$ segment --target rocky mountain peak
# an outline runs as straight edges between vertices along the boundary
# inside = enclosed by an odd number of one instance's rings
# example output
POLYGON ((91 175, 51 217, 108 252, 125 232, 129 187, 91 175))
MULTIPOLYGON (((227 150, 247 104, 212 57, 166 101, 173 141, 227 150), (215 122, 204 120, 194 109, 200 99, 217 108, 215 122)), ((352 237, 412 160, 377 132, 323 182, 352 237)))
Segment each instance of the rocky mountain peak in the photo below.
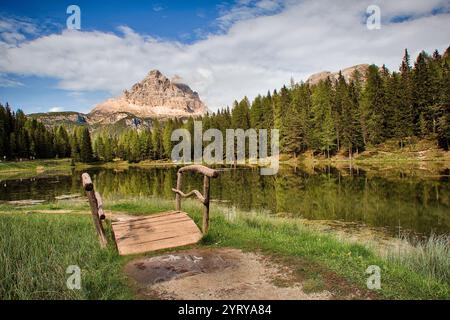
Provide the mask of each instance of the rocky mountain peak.
POLYGON ((129 90, 125 90, 123 94, 116 98, 109 99, 97 105, 90 113, 91 118, 96 118, 101 122, 102 115, 116 113, 126 113, 135 115, 141 117, 177 117, 202 115, 208 110, 200 99, 198 94, 191 90, 189 86, 181 82, 179 77, 174 81, 170 80, 158 70, 151 70, 143 80, 133 85, 129 90))
POLYGON ((148 74, 147 77, 147 78, 150 77, 154 77, 156 78, 161 77, 163 76, 161 72, 158 70, 156 69, 151 70, 148 74))

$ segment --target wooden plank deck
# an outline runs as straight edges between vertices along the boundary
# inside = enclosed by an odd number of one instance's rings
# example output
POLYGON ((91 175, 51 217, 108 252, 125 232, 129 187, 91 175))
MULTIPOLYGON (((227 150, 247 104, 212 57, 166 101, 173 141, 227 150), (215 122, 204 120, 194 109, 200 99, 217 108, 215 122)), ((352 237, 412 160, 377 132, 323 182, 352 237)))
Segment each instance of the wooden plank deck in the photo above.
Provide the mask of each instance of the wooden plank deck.
POLYGON ((112 226, 118 250, 120 255, 135 254, 198 243, 197 242, 202 238, 202 233, 194 222, 185 212, 179 211, 171 211, 143 217, 134 218, 124 221, 113 222, 112 226))

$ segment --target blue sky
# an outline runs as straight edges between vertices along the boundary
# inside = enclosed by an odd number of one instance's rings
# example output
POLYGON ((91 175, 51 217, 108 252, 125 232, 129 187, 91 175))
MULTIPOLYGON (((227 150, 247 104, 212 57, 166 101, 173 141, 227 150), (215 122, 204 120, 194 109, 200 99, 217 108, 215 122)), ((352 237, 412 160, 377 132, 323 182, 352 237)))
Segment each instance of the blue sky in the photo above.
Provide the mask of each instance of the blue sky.
POLYGON ((8 102, 15 108, 22 108, 26 113, 68 110, 87 112, 97 103, 116 95, 144 77, 152 69, 159 69, 169 77, 179 76, 196 91, 212 110, 228 105, 247 94, 250 98, 289 83, 291 77, 298 81, 304 80, 312 73, 326 70, 335 71, 359 63, 387 64, 391 69, 397 69, 404 47, 409 48, 413 56, 421 50, 443 50, 449 45, 450 15, 450 0, 413 1, 401 0, 343 0, 338 2, 330 0, 313 0, 157 1, 134 0, 128 1, 109 0, 91 1, 20 1, 2 0, 0 4, 0 103, 8 102), (366 9, 371 3, 380 6, 382 26, 379 30, 368 30, 365 23, 366 9), (66 29, 67 6, 77 4, 81 10, 81 31, 66 29))
POLYGON ((184 1, 180 0, 164 1, 132 0, 124 1, 119 0, 97 1, 88 0, 64 1, 49 0, 45 1, 24 1, 2 0, 0 12, 5 16, 27 17, 39 22, 49 20, 58 25, 52 31, 59 31, 65 27, 67 18, 66 9, 70 4, 77 4, 82 10, 82 29, 86 31, 96 30, 109 32, 119 25, 126 25, 139 33, 145 33, 171 40, 192 41, 196 38, 194 30, 199 29, 209 30, 214 28, 214 21, 219 15, 219 11, 231 6, 233 2, 204 0, 184 1))
MULTIPOLYGON (((69 16, 66 12, 67 7, 72 4, 78 5, 81 9, 82 31, 90 31, 117 32, 116 28, 121 25, 125 25, 142 34, 148 34, 161 39, 186 43, 192 43, 199 39, 203 34, 220 31, 215 21, 221 11, 231 6, 233 2, 204 0, 185 1, 181 0, 161 1, 130 0, 126 1, 115 0, 103 1, 80 0, 76 1, 24 1, 2 0, 0 10, 0 17, 10 17, 43 25, 36 34, 27 34, 28 40, 54 33, 59 33, 66 28, 66 21, 69 16)), ((9 74, 7 78, 22 85, 0 87, 0 100, 3 104, 8 101, 12 106, 22 108, 29 112, 44 112, 51 109, 58 110, 78 110, 87 111, 93 103, 110 97, 110 93, 102 90, 93 92, 83 92, 82 98, 78 98, 79 93, 75 93, 75 102, 73 92, 57 89, 57 80, 47 77, 38 77, 34 76, 24 77, 20 75, 9 74)))

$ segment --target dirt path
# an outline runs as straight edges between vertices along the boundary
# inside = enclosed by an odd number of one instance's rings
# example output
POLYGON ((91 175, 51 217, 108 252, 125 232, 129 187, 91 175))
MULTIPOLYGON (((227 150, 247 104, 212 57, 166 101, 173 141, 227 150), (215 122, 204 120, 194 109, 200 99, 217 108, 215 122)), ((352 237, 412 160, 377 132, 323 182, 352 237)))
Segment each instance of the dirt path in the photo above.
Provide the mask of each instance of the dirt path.
POLYGON ((306 294, 300 282, 290 282, 291 271, 284 266, 270 261, 266 257, 253 253, 245 253, 239 250, 226 248, 224 249, 193 249, 154 257, 139 259, 131 262, 126 266, 125 271, 134 282, 140 297, 151 299, 281 299, 332 299, 332 294, 326 290, 306 294), (289 283, 289 285, 277 286, 276 283, 289 283))

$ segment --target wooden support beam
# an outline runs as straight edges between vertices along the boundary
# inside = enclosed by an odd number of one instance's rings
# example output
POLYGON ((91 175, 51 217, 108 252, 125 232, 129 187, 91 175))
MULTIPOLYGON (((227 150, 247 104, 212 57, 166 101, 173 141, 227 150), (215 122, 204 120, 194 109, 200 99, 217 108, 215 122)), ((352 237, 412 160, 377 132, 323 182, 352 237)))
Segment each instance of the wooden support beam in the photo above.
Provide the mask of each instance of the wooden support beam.
MULTIPOLYGON (((177 172, 177 182, 176 189, 181 192, 182 184, 182 174, 181 172, 177 172)), ((181 211, 181 195, 177 192, 175 191, 173 192, 176 192, 176 209, 177 211, 181 211)))
POLYGON ((202 230, 203 234, 207 234, 209 227, 209 215, 210 185, 210 177, 205 175, 204 178, 203 189, 204 203, 203 201, 204 206, 203 211, 203 217, 202 230))
MULTIPOLYGON (((176 193, 178 195, 184 198, 191 197, 189 196, 195 195, 198 199, 198 200, 204 204, 205 203, 205 199, 203 195, 197 190, 193 190, 186 194, 184 193, 180 190, 172 188, 172 191, 176 193)), ((177 211, 179 211, 178 208, 177 211)))
MULTIPOLYGON (((92 216, 95 227, 99 237, 100 244, 102 248, 106 247, 107 243, 107 239, 103 227, 100 216, 104 215, 102 207, 101 209, 101 213, 99 213, 99 205, 91 178, 88 173, 82 173, 82 181, 86 194, 88 198, 91 209, 92 216)), ((102 206, 102 201, 101 204, 102 206)))
POLYGON ((103 208, 103 202, 101 196, 98 192, 95 192, 96 200, 97 198, 98 210, 98 215, 100 220, 105 220, 105 214, 103 208))

